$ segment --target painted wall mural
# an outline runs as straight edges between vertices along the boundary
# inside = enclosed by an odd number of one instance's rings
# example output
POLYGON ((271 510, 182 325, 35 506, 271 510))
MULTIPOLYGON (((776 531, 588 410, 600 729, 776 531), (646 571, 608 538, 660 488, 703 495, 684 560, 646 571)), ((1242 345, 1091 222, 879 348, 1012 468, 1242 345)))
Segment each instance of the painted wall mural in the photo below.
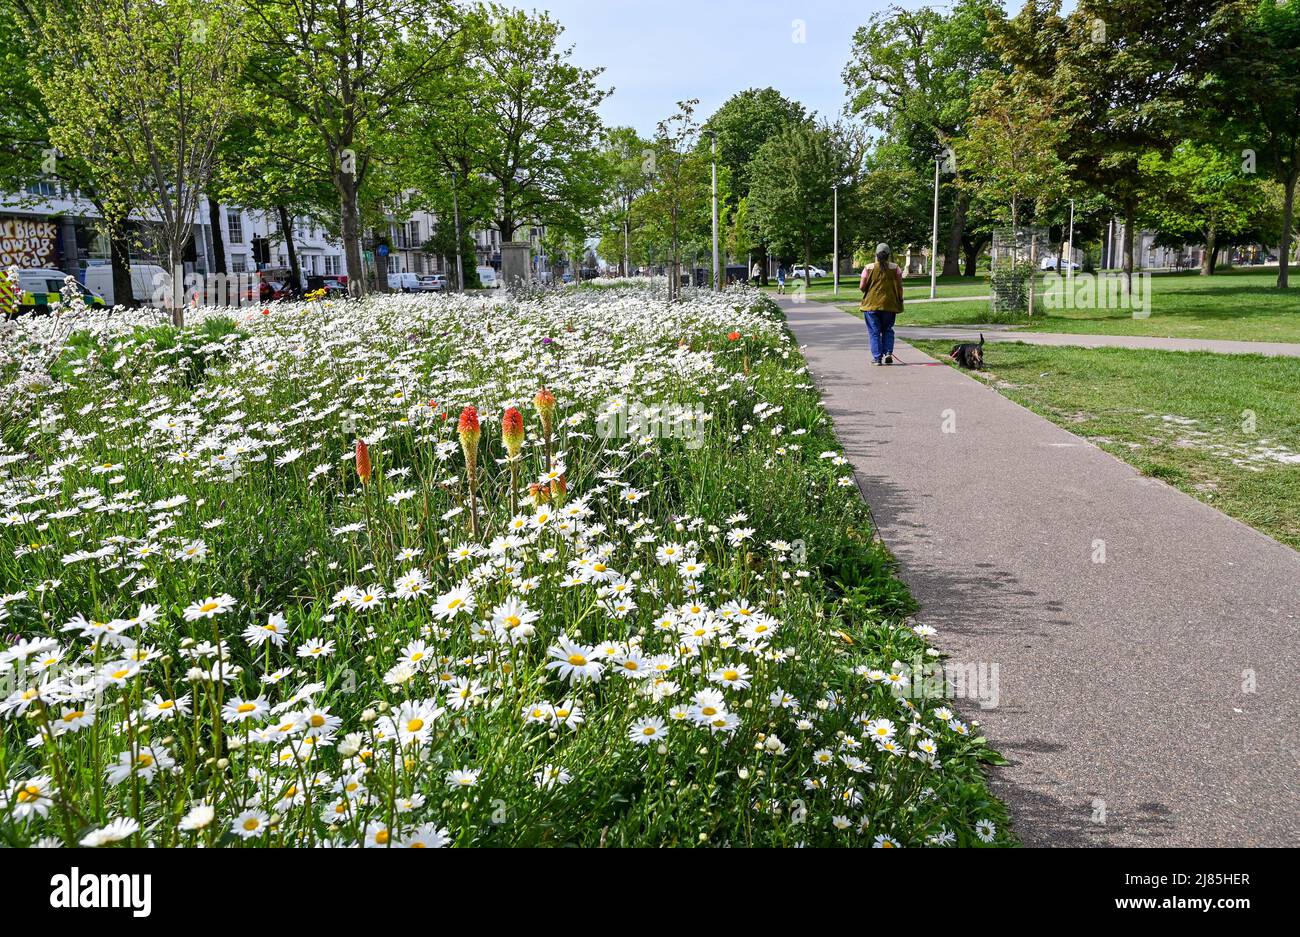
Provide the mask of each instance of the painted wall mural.
POLYGON ((2 218, 0 222, 0 270, 15 266, 22 268, 33 268, 49 266, 52 262, 57 240, 57 226, 55 222, 20 218, 2 218))

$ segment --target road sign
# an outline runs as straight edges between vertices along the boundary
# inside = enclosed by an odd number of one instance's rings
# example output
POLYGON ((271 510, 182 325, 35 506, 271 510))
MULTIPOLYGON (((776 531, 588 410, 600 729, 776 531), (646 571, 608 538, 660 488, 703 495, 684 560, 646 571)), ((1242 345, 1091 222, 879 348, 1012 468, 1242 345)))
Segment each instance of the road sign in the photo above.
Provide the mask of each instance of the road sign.
POLYGON ((381 257, 385 257, 389 255, 389 250, 388 246, 384 244, 379 244, 376 249, 376 254, 381 257))

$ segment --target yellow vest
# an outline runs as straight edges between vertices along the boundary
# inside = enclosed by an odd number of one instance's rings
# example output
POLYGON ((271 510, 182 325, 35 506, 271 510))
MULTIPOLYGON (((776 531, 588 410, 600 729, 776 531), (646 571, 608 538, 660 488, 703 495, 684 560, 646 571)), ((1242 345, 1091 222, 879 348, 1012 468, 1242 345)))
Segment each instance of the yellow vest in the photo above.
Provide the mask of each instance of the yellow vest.
POLYGON ((870 264, 866 288, 860 307, 861 312, 889 312, 900 314, 903 310, 903 302, 901 282, 898 271, 891 266, 881 267, 880 263, 870 264))

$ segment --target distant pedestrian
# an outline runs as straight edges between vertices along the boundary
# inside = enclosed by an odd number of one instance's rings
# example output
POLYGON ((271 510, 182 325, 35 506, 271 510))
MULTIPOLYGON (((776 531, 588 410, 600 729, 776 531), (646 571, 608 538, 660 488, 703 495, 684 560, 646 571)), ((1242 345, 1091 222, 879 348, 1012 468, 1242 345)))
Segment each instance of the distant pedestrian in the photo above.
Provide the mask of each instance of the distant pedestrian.
POLYGON ((897 316, 903 312, 903 279, 901 267, 891 262, 891 250, 887 244, 879 243, 875 251, 876 261, 865 268, 859 285, 863 295, 860 308, 864 315, 869 335, 873 365, 893 365, 894 327, 897 316))
POLYGON ((759 263, 755 262, 752 267, 750 275, 753 285, 759 285, 761 281, 762 269, 759 263))
POLYGON ((779 265, 777 273, 778 293, 780 295, 785 295, 785 283, 786 273, 783 265, 779 265))

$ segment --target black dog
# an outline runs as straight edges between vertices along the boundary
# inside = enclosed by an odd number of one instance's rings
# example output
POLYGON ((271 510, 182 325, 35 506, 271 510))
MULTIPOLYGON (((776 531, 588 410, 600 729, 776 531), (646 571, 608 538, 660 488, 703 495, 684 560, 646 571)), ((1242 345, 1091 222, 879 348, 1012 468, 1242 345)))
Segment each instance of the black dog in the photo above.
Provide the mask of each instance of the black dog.
POLYGON ((984 365, 983 350, 985 343, 984 337, 981 332, 979 343, 964 343, 956 345, 950 353, 951 357, 963 368, 974 370, 982 370, 984 365))

